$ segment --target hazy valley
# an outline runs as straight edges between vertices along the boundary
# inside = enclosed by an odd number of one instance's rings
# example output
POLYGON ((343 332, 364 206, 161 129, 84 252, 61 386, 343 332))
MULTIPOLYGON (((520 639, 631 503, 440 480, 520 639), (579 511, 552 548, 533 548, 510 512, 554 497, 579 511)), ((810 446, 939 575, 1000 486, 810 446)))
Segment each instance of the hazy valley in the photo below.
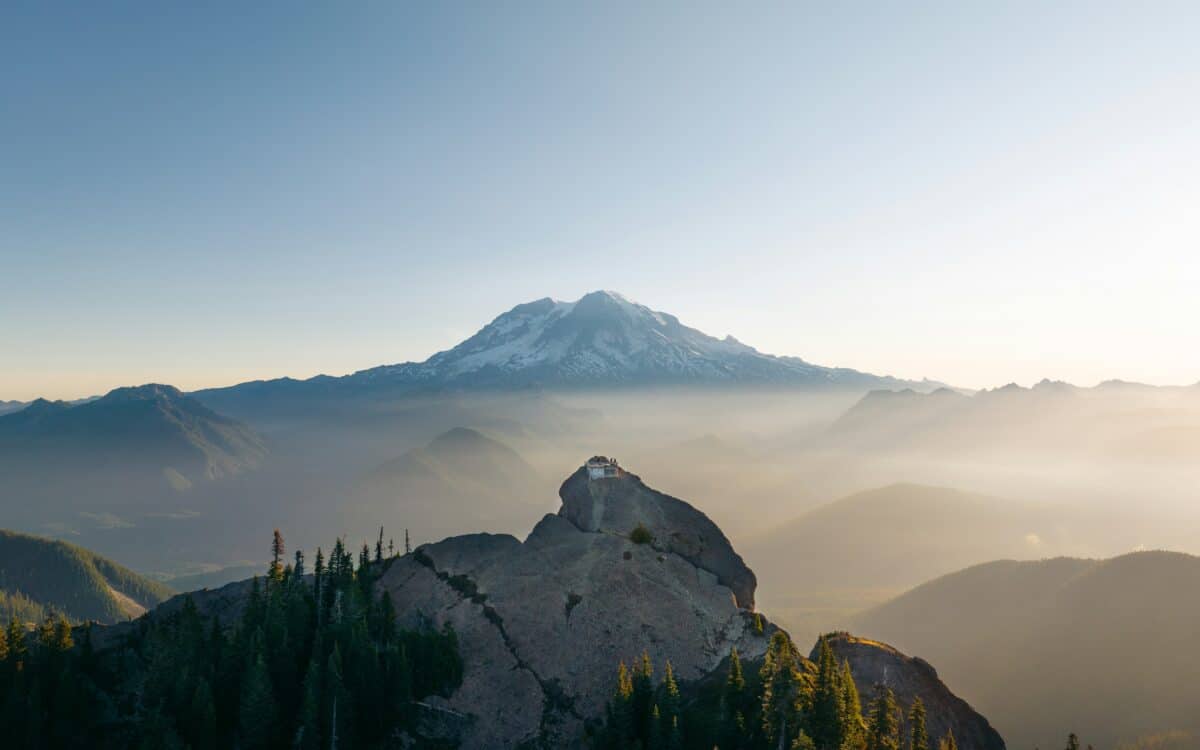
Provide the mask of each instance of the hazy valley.
MULTIPOLYGON (((1114 557, 1145 548, 1199 553, 1200 386, 1162 388, 1110 382, 1090 389, 1055 383, 972 392, 771 357, 735 341, 714 339, 612 293, 595 293, 575 303, 543 301, 517 306, 459 345, 422 363, 376 368, 345 377, 257 382, 187 394, 161 384, 127 388, 78 404, 38 401, 0 415, 4 525, 20 531, 70 540, 163 582, 156 584, 81 550, 38 542, 57 556, 81 560, 77 581, 94 599, 71 599, 6 565, 2 588, 26 616, 59 610, 75 620, 115 621, 161 602, 168 590, 217 589, 265 569, 263 533, 279 527, 293 549, 310 550, 334 537, 401 555, 372 575, 402 610, 454 623, 464 640, 464 687, 449 695, 448 711, 472 713, 485 698, 471 661, 493 635, 489 620, 468 620, 442 586, 450 580, 505 621, 504 649, 531 666, 532 679, 510 687, 518 704, 536 692, 550 708, 534 725, 458 731, 470 747, 537 735, 553 745, 602 712, 611 676, 602 666, 648 649, 672 661, 696 701, 733 644, 748 660, 763 656, 771 634, 705 646, 703 660, 686 641, 661 640, 684 626, 671 620, 614 635, 612 618, 647 618, 644 585, 674 590, 696 573, 685 565, 660 582, 652 553, 631 580, 607 580, 596 566, 629 543, 618 543, 598 558, 588 521, 556 527, 574 500, 564 479, 587 455, 612 455, 656 487, 701 509, 752 570, 758 596, 713 616, 720 623, 756 608, 803 646, 836 629, 878 639, 935 664, 941 677, 1017 747, 1045 746, 1074 729, 1101 748, 1170 730, 1193 731, 1184 692, 1191 613, 1167 607, 1167 591, 1193 588, 1189 556, 1114 557), (540 666, 530 644, 558 638, 604 644, 574 667, 572 646, 540 666), (567 610, 563 631, 543 632, 517 614, 528 607, 567 610), (553 558, 565 577, 547 592, 521 586, 553 558), (1126 683, 1140 685, 1136 719, 1112 719, 1126 683), (573 608, 596 604, 592 635, 573 633, 573 608), (1071 668, 1099 649, 1111 655, 1092 669, 1071 668), (633 598, 591 600, 613 586, 633 598), (549 674, 573 697, 558 705, 549 674), (1093 689, 1103 674, 1115 677, 1108 693, 1093 689), (406 534, 421 556, 404 555, 406 534)), ((606 531, 622 537, 645 521, 662 541, 683 523, 624 499, 633 508, 606 531)), ((856 675, 881 664, 885 650, 851 660, 856 675)), ((683 546, 653 548, 689 559, 683 546)), ((718 575, 720 592, 739 587, 718 575)))

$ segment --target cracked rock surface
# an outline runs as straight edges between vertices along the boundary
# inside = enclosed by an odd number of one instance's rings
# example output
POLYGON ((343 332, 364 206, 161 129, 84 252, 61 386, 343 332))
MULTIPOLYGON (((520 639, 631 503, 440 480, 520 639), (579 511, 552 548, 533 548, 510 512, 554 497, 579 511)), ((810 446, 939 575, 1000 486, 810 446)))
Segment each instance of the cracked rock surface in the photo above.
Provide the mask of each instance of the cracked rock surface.
POLYGON ((456 729, 463 748, 532 746, 567 747, 581 744, 584 718, 600 716, 613 688, 617 663, 648 652, 658 671, 669 658, 680 680, 699 679, 717 667, 733 646, 750 659, 763 653, 768 639, 753 629, 753 616, 738 604, 753 602, 754 577, 713 522, 687 503, 651 490, 632 474, 590 482, 582 470, 568 478, 561 491, 563 507, 559 514, 543 517, 523 543, 508 535, 471 534, 424 546, 393 563, 378 584, 389 591, 398 610, 410 619, 452 624, 459 634, 465 668, 463 685, 441 706, 469 717, 456 729), (652 544, 634 544, 627 535, 640 521, 655 534, 652 544))

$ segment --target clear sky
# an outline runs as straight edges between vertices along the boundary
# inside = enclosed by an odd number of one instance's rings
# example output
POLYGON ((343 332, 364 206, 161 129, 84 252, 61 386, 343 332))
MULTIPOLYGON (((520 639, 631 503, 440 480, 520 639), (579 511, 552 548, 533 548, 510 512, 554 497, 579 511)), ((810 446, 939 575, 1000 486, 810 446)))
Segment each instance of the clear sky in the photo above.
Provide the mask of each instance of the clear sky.
POLYGON ((516 303, 610 288, 703 330, 815 362, 980 387, 1053 378, 1088 384, 1113 377, 1186 384, 1200 377, 1200 3, 632 3, 14 3, 0 9, 0 399, 85 396, 124 384, 159 380, 190 388, 284 375, 336 374, 425 356, 452 345, 516 303))

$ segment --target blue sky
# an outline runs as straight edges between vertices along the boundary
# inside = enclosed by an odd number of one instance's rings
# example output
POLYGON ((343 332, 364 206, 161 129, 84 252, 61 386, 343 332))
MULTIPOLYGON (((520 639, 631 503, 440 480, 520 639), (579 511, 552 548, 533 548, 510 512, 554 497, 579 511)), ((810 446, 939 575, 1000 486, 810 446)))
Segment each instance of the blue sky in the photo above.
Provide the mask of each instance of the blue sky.
POLYGON ((0 12, 0 398, 77 397, 152 379, 192 388, 262 377, 340 372, 423 357, 458 342, 509 306, 544 296, 572 299, 591 289, 610 288, 709 332, 820 363, 982 387, 1052 377, 1088 384, 1114 377, 1173 384, 1199 381, 1200 241, 1200 6, 1186 3, 846 3, 835 9, 800 3, 425 4, 294 3, 15 3, 0 12))

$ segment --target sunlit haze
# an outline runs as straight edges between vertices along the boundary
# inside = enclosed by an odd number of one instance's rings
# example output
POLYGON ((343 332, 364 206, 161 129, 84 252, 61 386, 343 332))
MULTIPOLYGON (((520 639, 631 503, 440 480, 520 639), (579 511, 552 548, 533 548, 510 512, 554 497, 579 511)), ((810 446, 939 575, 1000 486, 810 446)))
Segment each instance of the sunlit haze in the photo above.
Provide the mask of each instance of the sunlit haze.
POLYGON ((976 388, 1051 378, 1089 385, 1111 378, 1177 385, 1200 381, 1200 210, 1199 5, 1091 3, 783 4, 754 11, 726 3, 483 5, 468 12, 456 4, 170 4, 53 10, 42 3, 7 8, 0 22, 0 399, 77 398, 151 380, 189 389, 285 375, 304 377, 426 357, 454 345, 516 303, 610 288, 708 333, 821 364, 976 388))

